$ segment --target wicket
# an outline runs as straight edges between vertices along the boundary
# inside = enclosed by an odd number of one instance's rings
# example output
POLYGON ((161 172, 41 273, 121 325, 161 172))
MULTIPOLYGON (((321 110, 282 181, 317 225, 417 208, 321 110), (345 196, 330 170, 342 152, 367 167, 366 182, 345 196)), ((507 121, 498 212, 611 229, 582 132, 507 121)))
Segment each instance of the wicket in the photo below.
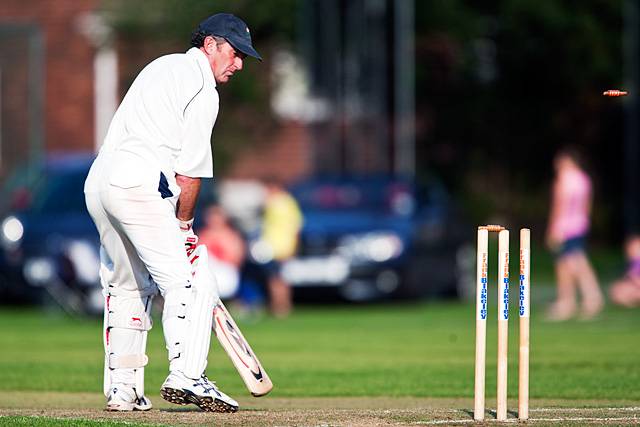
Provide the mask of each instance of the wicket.
MULTIPOLYGON (((499 225, 478 226, 477 246, 476 333, 474 419, 483 421, 485 408, 486 325, 488 310, 487 287, 488 283, 488 232, 498 232, 498 341, 497 374, 497 399, 496 420, 507 421, 507 391, 508 345, 509 297, 509 230, 499 225)), ((529 347, 530 281, 530 230, 524 228, 520 230, 519 313, 520 318, 519 373, 519 419, 524 420, 528 418, 529 347)))

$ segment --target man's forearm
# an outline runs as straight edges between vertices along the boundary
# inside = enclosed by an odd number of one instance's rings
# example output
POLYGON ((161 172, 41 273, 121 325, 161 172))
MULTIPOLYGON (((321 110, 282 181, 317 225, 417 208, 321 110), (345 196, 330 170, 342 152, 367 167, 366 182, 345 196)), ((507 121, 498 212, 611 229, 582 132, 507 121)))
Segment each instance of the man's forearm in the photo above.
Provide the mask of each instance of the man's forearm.
POLYGON ((201 178, 193 178, 177 174, 176 175, 176 182, 181 189, 176 211, 176 215, 179 220, 186 221, 191 220, 194 216, 195 208, 199 192, 201 182, 201 178))

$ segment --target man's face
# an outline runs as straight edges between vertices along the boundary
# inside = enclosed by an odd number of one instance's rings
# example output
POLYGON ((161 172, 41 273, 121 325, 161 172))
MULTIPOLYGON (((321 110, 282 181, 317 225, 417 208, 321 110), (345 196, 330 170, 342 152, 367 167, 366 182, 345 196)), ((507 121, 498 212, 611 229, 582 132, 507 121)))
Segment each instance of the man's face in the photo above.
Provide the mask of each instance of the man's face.
POLYGON ((214 77, 217 83, 222 84, 227 83, 234 73, 242 69, 244 59, 247 55, 235 50, 227 41, 218 45, 213 38, 209 37, 205 41, 205 45, 206 53, 208 53, 209 60, 214 77))

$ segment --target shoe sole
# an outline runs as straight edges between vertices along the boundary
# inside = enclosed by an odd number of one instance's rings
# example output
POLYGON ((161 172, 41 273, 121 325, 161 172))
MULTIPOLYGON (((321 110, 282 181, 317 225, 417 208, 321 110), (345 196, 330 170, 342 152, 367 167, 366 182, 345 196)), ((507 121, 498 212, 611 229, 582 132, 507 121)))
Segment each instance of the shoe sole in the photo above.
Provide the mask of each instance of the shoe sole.
POLYGON ((118 404, 108 404, 105 408, 106 411, 113 412, 129 412, 134 410, 134 406, 132 404, 131 406, 118 404))
POLYGON ((237 412, 238 407, 229 404, 219 399, 206 396, 207 397, 198 396, 187 390, 186 390, 163 387, 160 392, 162 398, 169 402, 180 405, 194 404, 203 410, 208 412, 231 413, 237 412))
POLYGON ((142 406, 138 405, 134 405, 130 407, 128 405, 114 404, 110 404, 105 407, 105 411, 112 412, 120 412, 143 411, 148 411, 153 407, 150 405, 146 405, 142 406))
POLYGON ((152 405, 135 405, 134 408, 135 411, 148 411, 152 409, 152 405))

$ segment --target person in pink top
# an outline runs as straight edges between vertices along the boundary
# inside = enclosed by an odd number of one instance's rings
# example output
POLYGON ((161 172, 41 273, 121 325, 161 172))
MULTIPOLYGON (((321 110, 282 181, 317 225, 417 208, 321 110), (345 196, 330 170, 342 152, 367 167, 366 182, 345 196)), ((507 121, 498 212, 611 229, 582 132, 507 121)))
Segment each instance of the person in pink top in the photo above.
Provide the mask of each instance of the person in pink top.
POLYGON ((546 240, 548 245, 555 255, 555 269, 557 285, 557 298, 547 312, 548 319, 558 321, 567 320, 577 313, 576 290, 580 290, 582 306, 580 315, 584 319, 591 319, 601 311, 604 300, 596 276, 585 252, 585 241, 589 230, 592 195, 591 180, 582 167, 578 153, 572 149, 564 149, 557 153, 554 160, 555 176, 552 191, 552 202, 546 240))

